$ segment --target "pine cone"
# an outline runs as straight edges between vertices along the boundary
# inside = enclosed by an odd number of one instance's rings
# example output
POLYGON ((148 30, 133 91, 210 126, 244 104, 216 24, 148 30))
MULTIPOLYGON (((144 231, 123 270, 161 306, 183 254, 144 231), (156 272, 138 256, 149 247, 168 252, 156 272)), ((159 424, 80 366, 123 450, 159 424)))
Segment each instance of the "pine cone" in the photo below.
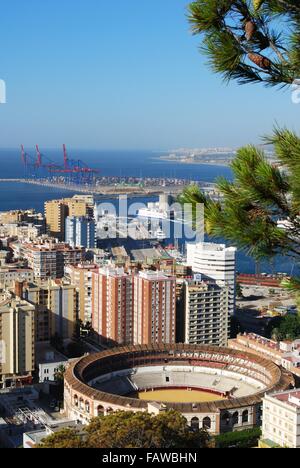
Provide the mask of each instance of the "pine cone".
POLYGON ((265 210, 262 209, 258 207, 256 208, 252 208, 248 213, 249 218, 251 221, 255 221, 259 219, 266 219, 267 217, 265 210))
POLYGON ((271 61, 267 58, 261 55, 253 53, 249 53, 248 56, 249 60, 250 60, 256 65, 262 69, 270 69, 271 67, 271 61))
POLYGON ((255 23, 252 21, 250 20, 246 22, 245 27, 245 36, 248 42, 249 41, 250 41, 255 33, 257 28, 256 27, 255 23))

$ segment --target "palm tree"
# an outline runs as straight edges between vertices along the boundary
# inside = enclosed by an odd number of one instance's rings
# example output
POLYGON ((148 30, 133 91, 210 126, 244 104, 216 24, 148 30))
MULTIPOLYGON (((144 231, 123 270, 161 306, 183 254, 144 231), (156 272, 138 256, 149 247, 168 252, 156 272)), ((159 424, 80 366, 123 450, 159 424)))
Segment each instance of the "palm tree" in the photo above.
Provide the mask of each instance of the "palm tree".
POLYGON ((56 370, 55 375, 54 373, 55 381, 59 383, 63 383, 64 381, 64 377, 66 370, 65 366, 61 364, 56 370))

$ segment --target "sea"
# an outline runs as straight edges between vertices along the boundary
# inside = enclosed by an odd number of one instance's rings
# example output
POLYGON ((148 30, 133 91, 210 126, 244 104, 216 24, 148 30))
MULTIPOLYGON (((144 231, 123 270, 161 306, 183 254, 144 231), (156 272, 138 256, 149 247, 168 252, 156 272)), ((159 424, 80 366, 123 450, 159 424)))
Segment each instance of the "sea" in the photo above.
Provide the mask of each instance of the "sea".
MULTIPOLYGON (((70 159, 82 160, 90 166, 99 170, 101 176, 140 177, 161 177, 214 182, 219 177, 223 176, 231 180, 233 176, 230 167, 207 165, 177 163, 160 159, 164 154, 158 151, 86 151, 80 150, 69 154, 70 159)), ((2 182, 0 186, 0 211, 19 209, 28 209, 33 208, 42 213, 45 201, 75 195, 67 190, 10 182, 2 182)), ((261 262, 258 266, 255 261, 242 252, 238 252, 238 271, 242 273, 254 273, 258 270, 270 274, 278 272, 289 274, 300 274, 300 267, 288 257, 279 257, 270 262, 261 262)), ((24 177, 24 168, 21 161, 20 150, 4 149, 0 151, 0 179, 18 179, 24 177)), ((62 151, 53 149, 46 152, 43 157, 58 164, 62 162, 62 151)), ((146 202, 150 200, 141 198, 141 202, 146 202)))

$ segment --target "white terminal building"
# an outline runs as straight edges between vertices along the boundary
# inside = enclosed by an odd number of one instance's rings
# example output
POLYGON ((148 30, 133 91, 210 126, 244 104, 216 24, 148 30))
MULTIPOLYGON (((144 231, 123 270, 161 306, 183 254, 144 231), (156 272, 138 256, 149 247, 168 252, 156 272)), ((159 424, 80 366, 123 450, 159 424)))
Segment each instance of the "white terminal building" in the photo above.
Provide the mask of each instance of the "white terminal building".
POLYGON ((193 273, 201 274, 202 280, 212 280, 229 288, 229 298, 228 303, 229 313, 232 317, 235 312, 236 275, 236 257, 237 249, 233 247, 226 247, 226 245, 220 244, 200 242, 202 243, 187 243, 187 264, 192 267, 193 273))
POLYGON ((284 392, 266 395, 263 400, 263 421, 262 438, 260 442, 260 448, 274 448, 278 447, 287 448, 300 448, 300 389, 284 392))

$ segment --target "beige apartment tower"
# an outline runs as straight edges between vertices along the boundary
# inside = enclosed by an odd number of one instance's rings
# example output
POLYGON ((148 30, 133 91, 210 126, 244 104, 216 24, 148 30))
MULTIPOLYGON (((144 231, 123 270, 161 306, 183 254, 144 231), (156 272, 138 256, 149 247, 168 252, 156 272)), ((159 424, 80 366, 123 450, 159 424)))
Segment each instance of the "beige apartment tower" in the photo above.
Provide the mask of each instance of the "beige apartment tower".
POLYGON ((65 274, 72 284, 76 287, 78 291, 79 307, 79 318, 84 324, 88 323, 92 323, 92 293, 93 277, 93 273, 98 273, 99 269, 97 266, 88 264, 80 264, 78 265, 70 265, 65 268, 65 274))
POLYGON ((94 215, 93 210, 93 205, 91 204, 91 200, 87 197, 82 197, 76 196, 73 198, 69 198, 60 200, 56 200, 50 201, 45 203, 45 213, 47 229, 49 235, 56 238, 61 241, 65 241, 65 223, 67 217, 83 217, 87 216, 93 218, 94 215))
POLYGON ((29 380, 35 368, 35 306, 21 299, 12 299, 0 304, 0 387, 4 388, 12 383, 26 379, 29 380))
POLYGON ((56 238, 63 242, 65 233, 65 221, 68 215, 68 211, 67 207, 62 200, 56 200, 50 201, 45 203, 45 212, 47 231, 50 236, 56 238))
POLYGON ((37 309, 36 322, 36 342, 49 341, 53 335, 59 335, 63 340, 72 339, 75 330, 76 322, 78 318, 78 293, 75 286, 61 280, 44 282, 28 285, 24 290, 24 297, 31 303, 35 305, 37 309))

